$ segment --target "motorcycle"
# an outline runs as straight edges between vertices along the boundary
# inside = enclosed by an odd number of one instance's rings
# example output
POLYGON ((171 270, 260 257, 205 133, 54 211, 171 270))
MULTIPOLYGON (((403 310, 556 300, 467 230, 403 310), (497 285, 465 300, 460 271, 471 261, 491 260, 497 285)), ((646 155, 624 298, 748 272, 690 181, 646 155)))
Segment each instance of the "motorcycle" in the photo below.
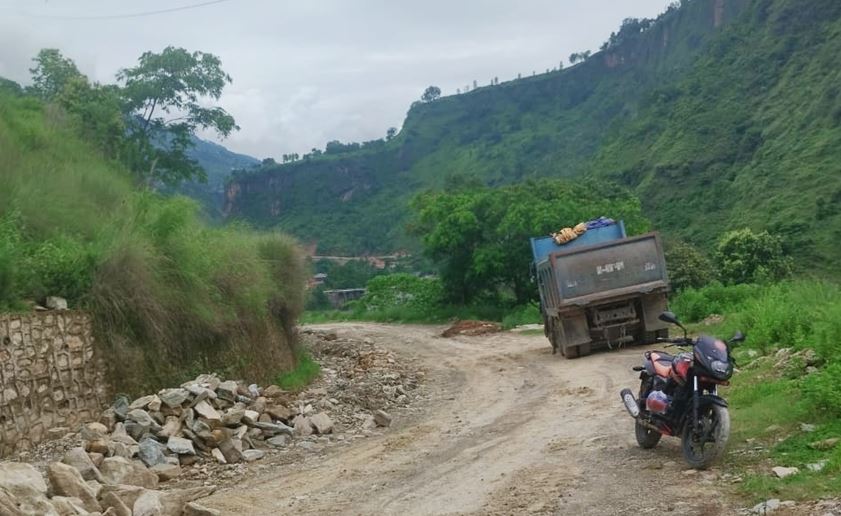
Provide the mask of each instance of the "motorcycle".
POLYGON ((684 459, 694 469, 705 469, 722 456, 730 433, 730 419, 727 402, 717 392, 718 385, 728 385, 736 364, 730 350, 746 339, 740 331, 726 342, 710 336, 702 336, 695 339, 689 338, 687 331, 673 312, 663 312, 658 319, 677 326, 683 330, 683 338, 656 338, 657 342, 663 342, 676 347, 691 347, 691 351, 684 351, 674 355, 659 351, 646 351, 643 366, 637 366, 632 369, 640 373, 639 397, 635 397, 631 389, 623 389, 620 394, 625 408, 635 420, 635 435, 640 448, 648 449, 655 447, 663 435, 681 437, 684 459))

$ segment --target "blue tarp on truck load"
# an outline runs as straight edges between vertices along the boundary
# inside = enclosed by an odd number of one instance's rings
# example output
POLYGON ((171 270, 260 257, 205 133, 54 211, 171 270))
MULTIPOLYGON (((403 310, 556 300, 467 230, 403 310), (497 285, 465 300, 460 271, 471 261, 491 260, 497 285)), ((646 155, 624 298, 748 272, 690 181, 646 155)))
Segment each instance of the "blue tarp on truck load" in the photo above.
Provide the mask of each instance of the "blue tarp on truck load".
POLYGON ((624 222, 620 220, 615 224, 589 230, 575 239, 563 245, 558 245, 551 236, 534 238, 530 239, 534 262, 535 264, 545 260, 552 253, 570 250, 576 248, 597 244, 620 239, 627 237, 624 222))

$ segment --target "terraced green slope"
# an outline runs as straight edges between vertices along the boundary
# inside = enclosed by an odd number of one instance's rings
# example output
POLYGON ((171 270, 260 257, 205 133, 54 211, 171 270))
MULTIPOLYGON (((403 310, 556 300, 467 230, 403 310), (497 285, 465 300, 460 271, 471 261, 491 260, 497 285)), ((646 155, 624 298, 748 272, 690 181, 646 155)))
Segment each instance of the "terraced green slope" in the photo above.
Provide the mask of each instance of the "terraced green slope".
POLYGON ((493 186, 541 176, 591 176, 615 179, 637 190, 657 228, 706 246, 724 230, 747 225, 785 233, 802 269, 829 270, 841 243, 841 173, 841 102, 838 72, 841 68, 841 3, 831 0, 690 0, 669 11, 644 30, 629 25, 601 52, 575 67, 413 106, 397 139, 348 152, 316 157, 239 176, 228 185, 226 213, 266 226, 277 225, 306 239, 318 241, 320 250, 334 252, 386 251, 415 244, 405 233, 408 200, 421 189, 443 187, 452 176, 471 176, 493 186))

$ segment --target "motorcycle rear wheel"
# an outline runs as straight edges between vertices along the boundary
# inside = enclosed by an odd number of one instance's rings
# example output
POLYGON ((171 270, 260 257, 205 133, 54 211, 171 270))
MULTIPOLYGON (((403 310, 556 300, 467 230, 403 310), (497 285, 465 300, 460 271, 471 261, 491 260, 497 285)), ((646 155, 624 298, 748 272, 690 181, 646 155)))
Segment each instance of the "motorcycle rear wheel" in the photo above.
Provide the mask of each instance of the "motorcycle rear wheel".
POLYGON ((650 449, 655 447, 659 442, 663 434, 645 426, 638 421, 635 421, 635 436, 640 447, 644 449, 650 449))
POLYGON ((687 425, 682 437, 682 446, 684 458, 691 467, 697 469, 706 469, 720 459, 725 449, 730 434, 730 418, 728 409, 719 405, 711 404, 700 409, 699 416, 702 422, 702 433, 708 433, 708 439, 702 443, 701 436, 697 435, 691 425, 687 425))

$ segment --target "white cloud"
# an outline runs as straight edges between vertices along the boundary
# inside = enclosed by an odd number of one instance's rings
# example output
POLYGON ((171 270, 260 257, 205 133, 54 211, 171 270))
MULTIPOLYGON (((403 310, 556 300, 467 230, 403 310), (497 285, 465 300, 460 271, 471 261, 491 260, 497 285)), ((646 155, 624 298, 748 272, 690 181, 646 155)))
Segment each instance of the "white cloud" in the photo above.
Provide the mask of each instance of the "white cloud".
POLYGON ((411 3, 389 0, 312 0, 308 1, 236 0, 195 9, 147 17, 103 20, 53 18, 123 14, 192 4, 197 0, 146 0, 142 3, 101 0, 0 0, 0 75, 26 82, 31 59, 40 48, 56 47, 76 61, 82 71, 97 81, 112 82, 117 69, 133 64, 142 52, 172 45, 218 54, 235 83, 225 91, 220 104, 234 115, 242 129, 222 143, 236 151, 263 157, 321 147, 329 140, 359 141, 382 137, 389 126, 400 126, 409 104, 430 84, 439 85, 446 95, 475 80, 484 85, 497 76, 501 81, 555 67, 573 51, 597 48, 626 17, 654 17, 666 7, 667 0, 472 0, 411 3))

